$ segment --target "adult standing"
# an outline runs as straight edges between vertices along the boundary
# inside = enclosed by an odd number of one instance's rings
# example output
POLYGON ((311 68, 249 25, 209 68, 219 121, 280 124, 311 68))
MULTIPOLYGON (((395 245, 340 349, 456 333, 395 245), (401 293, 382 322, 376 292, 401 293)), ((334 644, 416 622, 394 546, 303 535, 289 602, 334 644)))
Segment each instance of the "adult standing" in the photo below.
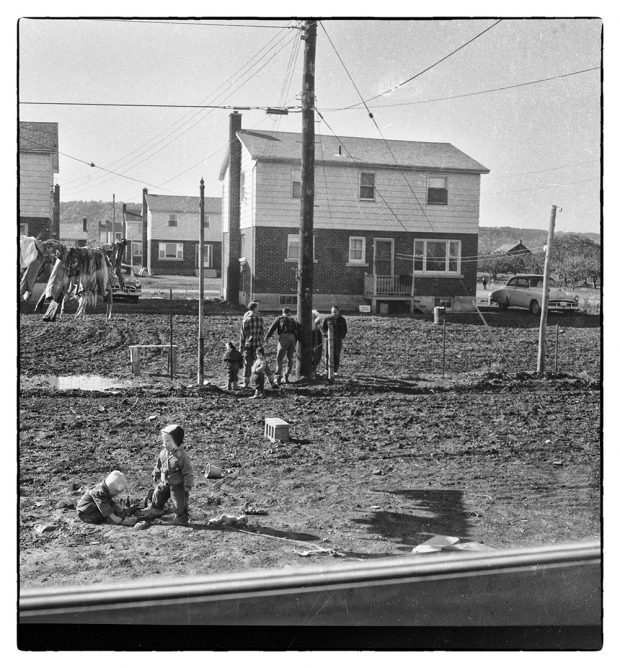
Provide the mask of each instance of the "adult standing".
POLYGON ((289 383, 289 376, 293 371, 295 362, 296 346, 298 335, 298 323, 290 314, 290 308, 284 307, 280 316, 276 317, 267 332, 265 342, 274 334, 278 334, 277 359, 277 367, 275 375, 277 384, 281 384, 284 359, 287 358, 287 369, 283 379, 285 383, 289 383))
MULTIPOLYGON (((333 305, 331 309, 331 315, 326 317, 323 322, 321 328, 324 336, 327 336, 329 325, 333 324, 333 364, 334 374, 338 373, 342 343, 347 334, 347 326, 345 318, 340 313, 337 305, 333 305)), ((327 346, 326 362, 329 369, 329 346, 327 346)))
POLYGON ((252 372, 252 366, 256 360, 256 350, 263 346, 264 332, 264 324, 263 319, 258 309, 258 302, 252 301, 248 306, 248 311, 244 314, 240 334, 240 351, 242 351, 244 362, 244 387, 250 387, 250 379, 252 372))

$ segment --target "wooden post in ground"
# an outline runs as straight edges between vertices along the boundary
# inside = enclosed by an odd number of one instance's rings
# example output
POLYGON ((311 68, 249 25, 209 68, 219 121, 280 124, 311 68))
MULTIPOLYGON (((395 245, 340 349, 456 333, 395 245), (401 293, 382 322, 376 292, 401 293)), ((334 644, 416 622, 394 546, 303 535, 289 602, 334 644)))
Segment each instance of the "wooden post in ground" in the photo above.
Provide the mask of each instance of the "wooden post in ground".
POLYGON ((446 319, 444 314, 443 323, 443 334, 442 357, 442 378, 445 377, 445 364, 446 342, 446 319))
POLYGON ((556 324, 556 334, 555 351, 555 355, 554 374, 557 375, 558 371, 558 358, 559 336, 559 326, 560 325, 556 324))
POLYGON ((549 288, 548 281, 550 270, 550 260, 551 244, 553 239, 557 206, 553 205, 551 211, 551 216, 548 231, 544 268, 543 287, 543 300, 540 318, 539 339, 537 366, 537 374, 541 376, 544 372, 545 366, 544 354, 545 356, 545 345, 547 318, 549 288))
POLYGON ((328 380, 333 382, 334 374, 334 331, 333 322, 328 322, 327 339, 328 367, 328 380))
POLYGON ((201 178, 200 185, 200 200, 199 243, 198 255, 199 263, 199 302, 198 317, 199 321, 198 334, 198 369, 197 382, 199 387, 202 387, 204 383, 204 304, 204 261, 203 257, 204 251, 204 179, 201 178))
POLYGON ((173 344, 173 306, 172 289, 169 290, 170 304, 170 345, 169 356, 170 374, 170 378, 173 379, 174 375, 174 367, 173 344))

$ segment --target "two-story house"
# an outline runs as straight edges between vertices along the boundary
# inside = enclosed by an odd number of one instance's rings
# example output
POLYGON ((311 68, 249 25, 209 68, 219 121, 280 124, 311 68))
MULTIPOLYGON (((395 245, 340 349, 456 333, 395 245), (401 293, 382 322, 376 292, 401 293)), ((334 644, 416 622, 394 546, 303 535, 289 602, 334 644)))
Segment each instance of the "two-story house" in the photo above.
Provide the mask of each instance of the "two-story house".
POLYGON ((19 217, 20 233, 29 236, 38 236, 43 239, 56 235, 59 231, 53 229, 59 203, 59 196, 55 196, 54 181, 54 174, 59 172, 58 136, 58 122, 33 122, 19 121, 19 217))
MULTIPOLYGON (((363 304, 371 304, 373 311, 390 312, 390 302, 404 302, 413 313, 414 307, 427 311, 438 304, 457 311, 471 308, 475 297, 480 193, 480 175, 490 171, 449 143, 382 140, 354 137, 315 136, 315 186, 313 304, 321 310, 336 302, 341 308, 356 309, 363 304)), ((228 247, 230 215, 229 191, 232 170, 240 169, 239 246, 237 261, 240 265, 239 300, 258 299, 263 309, 296 303, 300 213, 302 136, 297 133, 238 130, 231 134, 229 150, 219 174, 223 185, 223 276, 226 283, 227 265, 235 260, 228 247), (240 155, 238 167, 231 163, 230 155, 240 155), (233 150, 235 139, 240 142, 240 150, 233 150)))
MULTIPOLYGON (((142 215, 146 214, 147 230, 146 258, 142 257, 149 273, 175 275, 198 275, 199 266, 200 210, 200 198, 196 196, 182 196, 154 195, 145 190, 142 215)), ((220 198, 205 197, 204 216, 204 258, 205 277, 219 277, 221 273, 221 215, 222 207, 220 198)))

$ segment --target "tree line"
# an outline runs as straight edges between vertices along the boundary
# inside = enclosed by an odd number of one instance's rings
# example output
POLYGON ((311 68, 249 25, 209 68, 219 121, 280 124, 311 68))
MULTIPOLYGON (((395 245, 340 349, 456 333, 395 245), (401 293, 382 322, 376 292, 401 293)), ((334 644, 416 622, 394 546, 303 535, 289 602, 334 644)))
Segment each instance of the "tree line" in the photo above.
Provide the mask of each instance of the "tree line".
MULTIPOLYGON (((599 288, 602 274, 601 257, 601 248, 599 244, 581 235, 566 233, 554 238, 551 246, 550 267, 550 274, 561 282, 572 289, 579 286, 590 285, 595 288, 599 288)), ((508 274, 529 273, 542 274, 544 270, 545 251, 528 253, 488 255, 479 259, 478 266, 478 271, 489 275, 491 280, 495 282, 499 274, 508 274)))

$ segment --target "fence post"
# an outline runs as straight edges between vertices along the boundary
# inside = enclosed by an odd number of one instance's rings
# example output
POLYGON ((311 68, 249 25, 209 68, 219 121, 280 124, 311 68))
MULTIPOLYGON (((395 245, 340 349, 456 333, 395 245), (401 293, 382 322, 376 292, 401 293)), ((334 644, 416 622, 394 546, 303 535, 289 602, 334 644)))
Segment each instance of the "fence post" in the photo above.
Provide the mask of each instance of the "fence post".
POLYGON ((170 346, 169 357, 170 371, 170 375, 171 381, 174 377, 174 365, 175 361, 173 353, 173 304, 172 289, 169 290, 170 304, 170 346))
POLYGON ((327 342, 328 362, 328 380, 333 382, 334 374, 334 348, 333 341, 334 343, 333 323, 329 321, 328 326, 327 336, 328 340, 327 342))
POLYGON ((556 336, 555 355, 554 374, 557 375, 558 369, 558 357, 559 335, 559 326, 560 325, 556 324, 556 336))
POLYGON ((446 321, 445 316, 444 314, 443 325, 443 339, 442 362, 442 378, 445 377, 445 362, 446 340, 446 321))

